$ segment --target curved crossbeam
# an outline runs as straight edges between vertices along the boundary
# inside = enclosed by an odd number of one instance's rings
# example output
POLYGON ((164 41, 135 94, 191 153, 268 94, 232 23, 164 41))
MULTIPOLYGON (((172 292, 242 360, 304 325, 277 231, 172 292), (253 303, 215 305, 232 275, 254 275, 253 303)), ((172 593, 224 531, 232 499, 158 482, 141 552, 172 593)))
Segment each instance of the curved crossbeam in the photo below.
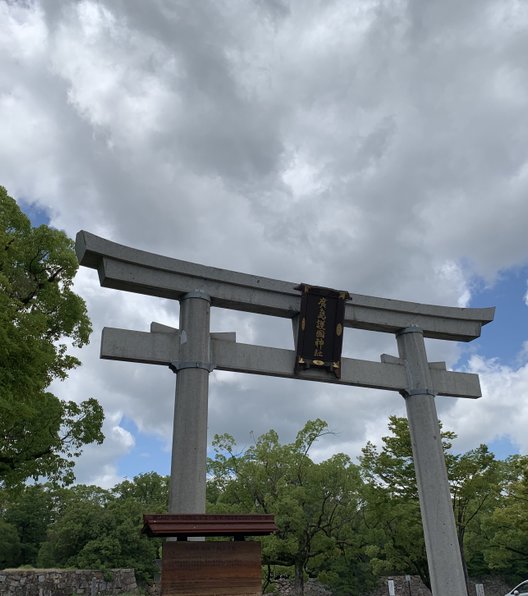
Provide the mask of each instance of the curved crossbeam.
MULTIPOLYGON (((124 246, 81 230, 77 235, 76 248, 80 264, 98 270, 101 286, 172 299, 179 299, 189 292, 196 290, 203 291, 211 297, 211 306, 282 317, 294 318, 300 311, 300 293, 296 288, 300 282, 288 282, 196 264, 124 246)), ((416 326, 423 330, 424 337, 460 341, 470 341, 480 336, 482 326, 493 320, 495 308, 462 308, 431 305, 374 297, 351 293, 345 308, 345 326, 373 331, 395 333, 406 327, 416 326)))

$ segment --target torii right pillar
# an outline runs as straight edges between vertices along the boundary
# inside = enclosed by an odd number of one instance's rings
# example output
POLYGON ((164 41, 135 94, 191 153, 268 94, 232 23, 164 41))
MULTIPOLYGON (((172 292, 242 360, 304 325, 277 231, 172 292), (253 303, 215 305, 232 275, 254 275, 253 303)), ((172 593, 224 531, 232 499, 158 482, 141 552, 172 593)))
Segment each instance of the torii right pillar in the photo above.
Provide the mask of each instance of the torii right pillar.
POLYGON ((467 596, 468 594, 453 512, 440 428, 435 403, 435 395, 425 348, 423 333, 421 329, 413 326, 401 330, 397 335, 399 354, 404 363, 408 379, 408 389, 402 392, 406 405, 417 483, 432 592, 436 596, 467 596))

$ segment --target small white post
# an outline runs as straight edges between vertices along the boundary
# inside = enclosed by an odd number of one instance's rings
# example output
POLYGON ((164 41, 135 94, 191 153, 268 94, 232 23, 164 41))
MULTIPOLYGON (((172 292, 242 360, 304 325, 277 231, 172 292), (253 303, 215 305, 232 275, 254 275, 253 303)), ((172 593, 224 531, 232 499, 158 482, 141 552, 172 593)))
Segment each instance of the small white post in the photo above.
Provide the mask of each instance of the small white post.
POLYGON ((208 399, 209 374, 213 368, 210 359, 210 299, 208 295, 198 290, 187 294, 180 300, 180 339, 179 360, 170 365, 172 370, 177 373, 174 415, 173 438, 169 506, 169 513, 205 513, 206 499, 206 474, 208 399))
POLYGON ((389 579, 387 583, 388 587, 388 592, 389 596, 395 596, 395 584, 394 580, 390 579, 389 579))
POLYGON ((417 327, 409 327, 400 331, 397 335, 399 354, 404 361, 408 377, 408 390, 401 393, 405 399, 409 425, 425 541, 432 592, 433 596, 468 596, 458 542, 439 424, 435 405, 434 394, 422 330, 417 327))

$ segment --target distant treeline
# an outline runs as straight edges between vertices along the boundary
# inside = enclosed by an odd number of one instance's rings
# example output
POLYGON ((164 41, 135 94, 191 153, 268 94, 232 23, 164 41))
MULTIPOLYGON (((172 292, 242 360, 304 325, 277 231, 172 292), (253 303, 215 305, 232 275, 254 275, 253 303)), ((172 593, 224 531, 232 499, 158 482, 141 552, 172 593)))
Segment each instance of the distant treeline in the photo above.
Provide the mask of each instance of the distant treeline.
MULTIPOLYGON (((274 535, 258 539, 262 542, 264 587, 271 589, 275 578, 288 576, 295 580, 296 593, 302 594, 305 580, 310 576, 331 587, 334 594, 365 594, 384 575, 419 575, 427 585, 429 581, 407 419, 390 417, 388 434, 379 449, 367 442, 357 464, 342 453, 316 464, 310 457, 310 449, 319 438, 330 431, 322 420, 308 421, 292 443, 281 444, 275 430, 260 436, 252 447, 241 453, 230 435, 216 436, 213 445, 215 457, 210 459, 207 492, 208 512, 258 512, 274 514, 279 531, 274 535)), ((152 472, 127 480, 110 489, 81 485, 66 488, 51 484, 0 489, 0 568, 21 566, 89 568, 93 569, 134 568, 139 581, 148 582, 156 571, 155 560, 160 554, 161 542, 141 535, 142 514, 167 512, 169 479, 152 472)), ((460 455, 450 451, 454 433, 442 432, 460 548, 467 573, 472 576, 501 575, 511 582, 528 577, 528 456, 513 456, 501 462, 484 445, 460 455)))

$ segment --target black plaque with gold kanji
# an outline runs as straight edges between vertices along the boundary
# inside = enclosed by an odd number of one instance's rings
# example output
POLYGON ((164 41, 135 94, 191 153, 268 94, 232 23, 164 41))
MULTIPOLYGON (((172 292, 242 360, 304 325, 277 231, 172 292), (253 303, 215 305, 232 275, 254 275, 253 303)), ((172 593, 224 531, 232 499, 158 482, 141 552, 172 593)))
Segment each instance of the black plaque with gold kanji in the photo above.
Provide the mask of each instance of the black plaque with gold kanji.
POLYGON ((321 287, 302 284, 296 288, 302 291, 295 365, 295 372, 314 367, 326 369, 339 379, 341 375, 341 358, 345 304, 346 300, 350 297, 347 292, 321 287))

